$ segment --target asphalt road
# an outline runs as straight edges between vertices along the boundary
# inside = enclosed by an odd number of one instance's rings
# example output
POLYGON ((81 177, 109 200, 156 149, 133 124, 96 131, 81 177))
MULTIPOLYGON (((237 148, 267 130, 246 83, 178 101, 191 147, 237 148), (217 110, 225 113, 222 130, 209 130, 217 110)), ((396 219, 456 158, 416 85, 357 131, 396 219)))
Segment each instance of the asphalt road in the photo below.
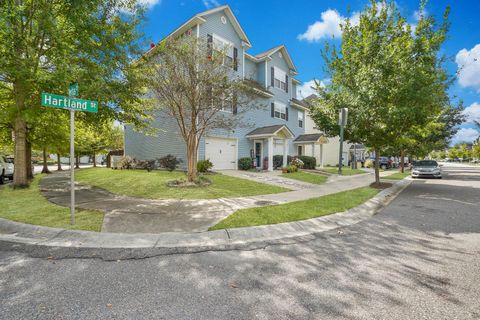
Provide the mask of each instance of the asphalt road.
POLYGON ((0 252, 0 319, 403 319, 480 319, 480 168, 446 167, 444 180, 417 180, 379 214, 356 225, 324 233, 312 241, 251 251, 209 252, 187 255, 164 256, 140 260, 111 262, 89 259, 71 259, 61 260, 35 259, 12 252, 0 252))

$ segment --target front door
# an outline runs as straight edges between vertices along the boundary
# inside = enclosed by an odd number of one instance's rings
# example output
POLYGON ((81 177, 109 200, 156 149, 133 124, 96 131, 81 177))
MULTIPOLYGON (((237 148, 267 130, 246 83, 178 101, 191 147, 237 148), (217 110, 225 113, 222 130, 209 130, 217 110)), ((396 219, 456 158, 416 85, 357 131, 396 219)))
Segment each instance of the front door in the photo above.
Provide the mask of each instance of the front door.
POLYGON ((302 146, 298 146, 298 153, 297 151, 298 156, 302 156, 303 154, 302 150, 303 152, 303 150, 302 146))
POLYGON ((263 147, 263 143, 260 141, 256 141, 254 142, 255 160, 255 166, 258 168, 262 168, 262 159, 263 147))

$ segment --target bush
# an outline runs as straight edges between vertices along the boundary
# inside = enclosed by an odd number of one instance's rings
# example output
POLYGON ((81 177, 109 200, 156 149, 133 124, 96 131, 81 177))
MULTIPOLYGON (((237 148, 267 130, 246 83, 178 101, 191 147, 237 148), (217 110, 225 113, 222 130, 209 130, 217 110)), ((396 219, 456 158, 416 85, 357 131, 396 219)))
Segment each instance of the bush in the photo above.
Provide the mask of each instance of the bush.
POLYGON ((177 157, 170 154, 166 156, 158 159, 158 164, 159 162, 160 167, 167 169, 170 172, 176 169, 177 167, 182 161, 181 159, 177 159, 177 157))
POLYGON ((290 164, 290 165, 287 166, 287 172, 290 173, 296 172, 298 171, 298 167, 295 165, 290 164))
POLYGON ((206 173, 207 172, 211 169, 213 168, 213 163, 208 159, 206 160, 202 160, 197 162, 197 171, 202 173, 206 173))
POLYGON ((374 166, 374 161, 371 159, 369 159, 365 161, 365 165, 363 165, 367 168, 373 168, 374 166))
POLYGON ((298 160, 299 159, 304 163, 303 168, 306 169, 315 169, 316 167, 316 158, 311 156, 298 156, 298 160))
MULTIPOLYGON (((273 158, 273 165, 274 169, 277 169, 283 167, 283 155, 274 155, 273 158)), ((287 158, 287 163, 290 163, 292 160, 292 156, 288 155, 287 158)))
POLYGON ((293 158, 293 159, 289 164, 294 166, 298 168, 303 168, 304 164, 303 161, 298 158, 293 158))
POLYGON ((144 169, 148 171, 149 172, 153 170, 158 168, 158 164, 157 160, 144 160, 142 161, 138 161, 136 164, 136 169, 144 169))
POLYGON ((137 164, 137 161, 129 156, 124 156, 119 160, 118 167, 121 169, 135 169, 137 164))
POLYGON ((243 157, 245 158, 240 158, 238 161, 238 166, 240 170, 248 170, 252 168, 252 159, 248 157, 243 157))

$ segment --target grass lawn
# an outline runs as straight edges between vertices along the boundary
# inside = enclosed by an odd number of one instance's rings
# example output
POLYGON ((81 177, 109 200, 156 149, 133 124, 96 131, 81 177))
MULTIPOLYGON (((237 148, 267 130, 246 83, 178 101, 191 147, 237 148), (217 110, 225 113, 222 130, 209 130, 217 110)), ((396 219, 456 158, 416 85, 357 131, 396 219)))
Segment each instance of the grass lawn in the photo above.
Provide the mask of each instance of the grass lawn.
POLYGON ((405 171, 404 173, 398 172, 392 174, 387 176, 381 177, 382 179, 395 180, 401 180, 409 176, 410 176, 411 172, 406 170, 405 171))
POLYGON ((360 188, 307 200, 278 205, 244 209, 237 211, 208 230, 213 230, 273 224, 309 219, 347 210, 363 203, 377 194, 379 190, 367 187, 360 188))
MULTIPOLYGON (((342 166, 342 175, 347 176, 360 174, 367 173, 363 170, 359 169, 351 169, 351 167, 348 167, 342 166)), ((338 173, 338 167, 325 167, 321 169, 319 169, 319 170, 334 174, 338 173)))
POLYGON ((300 171, 298 172, 291 173, 287 173, 280 175, 283 177, 297 180, 309 183, 316 184, 322 184, 326 182, 328 178, 328 177, 323 175, 305 172, 300 171))
POLYGON ((14 189, 7 185, 0 189, 0 217, 18 222, 36 225, 69 229, 74 229, 94 231, 100 231, 103 221, 103 213, 94 211, 90 211, 76 210, 75 214, 76 220, 76 225, 70 225, 70 209, 58 206, 46 200, 40 193, 38 185, 42 175, 37 175, 34 179, 29 188, 23 189, 14 189))
POLYGON ((77 170, 75 174, 77 181, 91 185, 100 187, 113 193, 135 197, 154 199, 211 199, 225 197, 238 197, 277 193, 289 191, 289 189, 284 188, 219 174, 206 175, 212 182, 211 186, 205 187, 175 188, 166 186, 167 181, 185 178, 185 173, 177 171, 172 172, 162 171, 155 171, 149 172, 142 170, 116 170, 104 168, 90 168, 77 170))

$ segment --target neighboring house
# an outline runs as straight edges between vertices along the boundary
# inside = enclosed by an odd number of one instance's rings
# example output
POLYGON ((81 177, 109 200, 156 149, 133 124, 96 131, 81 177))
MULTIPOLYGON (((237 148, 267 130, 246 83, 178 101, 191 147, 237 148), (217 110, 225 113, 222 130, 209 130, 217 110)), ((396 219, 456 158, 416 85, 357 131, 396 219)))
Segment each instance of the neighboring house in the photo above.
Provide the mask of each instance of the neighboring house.
MULTIPOLYGON (((307 112, 305 116, 305 135, 310 138, 297 138, 296 142, 299 149, 298 152, 302 152, 303 155, 312 156, 316 157, 317 166, 333 166, 338 165, 339 161, 340 141, 338 136, 332 137, 328 137, 324 136, 323 132, 316 127, 316 125, 307 112), (304 140, 309 140, 308 142, 304 140)), ((348 165, 350 157, 350 147, 353 145, 344 140, 342 155, 343 161, 343 165, 348 165)), ((306 106, 316 96, 312 95, 302 100, 306 106)))
MULTIPOLYGON (((259 54, 253 55, 246 52, 252 45, 229 6, 225 5, 196 15, 173 32, 170 36, 176 37, 186 33, 198 37, 207 39, 214 45, 231 48, 226 58, 236 60, 235 75, 244 79, 250 83, 258 94, 256 103, 265 107, 238 114, 244 118, 242 122, 252 124, 250 127, 239 127, 229 132, 217 130, 208 133, 200 142, 198 153, 198 160, 208 159, 214 163, 214 169, 237 169, 238 158, 250 157, 257 168, 273 170, 273 155, 283 155, 285 159, 289 155, 303 154, 303 151, 295 141, 300 141, 305 132, 307 106, 301 101, 297 100, 296 93, 299 81, 293 78, 297 75, 297 70, 285 46, 281 45, 259 54)), ((125 127, 125 154, 140 159, 154 159, 171 154, 183 159, 183 166, 186 162, 186 146, 178 131, 175 121, 159 114, 154 123, 160 130, 156 136, 149 136, 136 132, 130 127, 125 127)), ((235 108, 224 110, 235 117, 235 108)))

